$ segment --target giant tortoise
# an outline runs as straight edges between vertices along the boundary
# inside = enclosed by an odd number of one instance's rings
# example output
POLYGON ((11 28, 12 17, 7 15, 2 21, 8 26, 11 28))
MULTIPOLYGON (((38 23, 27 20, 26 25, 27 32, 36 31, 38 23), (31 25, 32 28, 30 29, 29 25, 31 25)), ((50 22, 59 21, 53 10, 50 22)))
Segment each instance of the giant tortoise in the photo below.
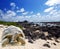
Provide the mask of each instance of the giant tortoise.
POLYGON ((18 44, 22 45, 25 45, 25 36, 23 32, 19 27, 14 26, 10 25, 12 26, 9 26, 5 29, 4 29, 2 37, 2 46, 11 45, 20 45, 18 44))

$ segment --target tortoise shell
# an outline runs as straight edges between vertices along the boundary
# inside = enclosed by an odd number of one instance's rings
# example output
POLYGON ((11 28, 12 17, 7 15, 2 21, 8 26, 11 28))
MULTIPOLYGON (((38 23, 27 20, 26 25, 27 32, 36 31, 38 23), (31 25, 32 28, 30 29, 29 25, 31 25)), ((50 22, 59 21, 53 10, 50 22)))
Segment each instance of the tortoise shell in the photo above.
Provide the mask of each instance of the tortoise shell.
POLYGON ((3 42, 2 42, 2 45, 7 43, 8 40, 11 45, 12 43, 14 44, 14 43, 19 43, 19 40, 21 43, 25 43, 24 38, 25 38, 25 36, 22 30, 19 27, 16 27, 16 26, 10 26, 8 27, 3 31, 2 40, 3 42), (6 40, 5 40, 6 39, 6 40), (21 40, 21 41, 20 41, 21 40))

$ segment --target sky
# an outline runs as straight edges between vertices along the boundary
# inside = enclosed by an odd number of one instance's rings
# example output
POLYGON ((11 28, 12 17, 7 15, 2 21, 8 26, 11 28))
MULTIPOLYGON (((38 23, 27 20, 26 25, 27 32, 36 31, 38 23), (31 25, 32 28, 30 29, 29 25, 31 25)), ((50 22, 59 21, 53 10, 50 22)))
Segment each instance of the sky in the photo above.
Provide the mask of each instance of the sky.
POLYGON ((52 22, 56 21, 54 22, 60 21, 60 0, 0 0, 0 20, 7 21, 11 21, 15 22, 22 21, 26 20, 30 22, 52 22))

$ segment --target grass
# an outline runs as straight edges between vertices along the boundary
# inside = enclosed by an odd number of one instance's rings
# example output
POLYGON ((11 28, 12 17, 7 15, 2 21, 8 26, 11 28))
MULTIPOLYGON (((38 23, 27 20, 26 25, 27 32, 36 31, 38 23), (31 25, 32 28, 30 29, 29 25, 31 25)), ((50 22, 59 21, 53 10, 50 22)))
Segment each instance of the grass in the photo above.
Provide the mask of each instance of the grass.
POLYGON ((20 25, 16 22, 10 22, 0 21, 0 24, 7 25, 8 26, 13 25, 21 28, 22 30, 22 26, 20 25))

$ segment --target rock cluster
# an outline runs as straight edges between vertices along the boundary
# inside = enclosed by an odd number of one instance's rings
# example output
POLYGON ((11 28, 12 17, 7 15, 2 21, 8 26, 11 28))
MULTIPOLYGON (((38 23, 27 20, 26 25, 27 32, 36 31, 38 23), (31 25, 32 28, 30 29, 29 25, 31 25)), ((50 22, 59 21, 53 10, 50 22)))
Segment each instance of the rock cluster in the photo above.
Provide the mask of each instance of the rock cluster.
MULTIPOLYGON (((58 26, 53 26, 55 25, 51 26, 47 25, 43 26, 41 26, 37 24, 25 22, 21 22, 23 23, 17 23, 20 24, 23 26, 23 29, 24 27, 23 31, 26 37, 27 38, 32 41, 40 38, 45 40, 50 39, 48 40, 52 40, 53 37, 56 42, 59 37, 60 39, 60 26, 56 25, 58 26)), ((31 43, 32 43, 32 42, 31 41, 31 43)))

